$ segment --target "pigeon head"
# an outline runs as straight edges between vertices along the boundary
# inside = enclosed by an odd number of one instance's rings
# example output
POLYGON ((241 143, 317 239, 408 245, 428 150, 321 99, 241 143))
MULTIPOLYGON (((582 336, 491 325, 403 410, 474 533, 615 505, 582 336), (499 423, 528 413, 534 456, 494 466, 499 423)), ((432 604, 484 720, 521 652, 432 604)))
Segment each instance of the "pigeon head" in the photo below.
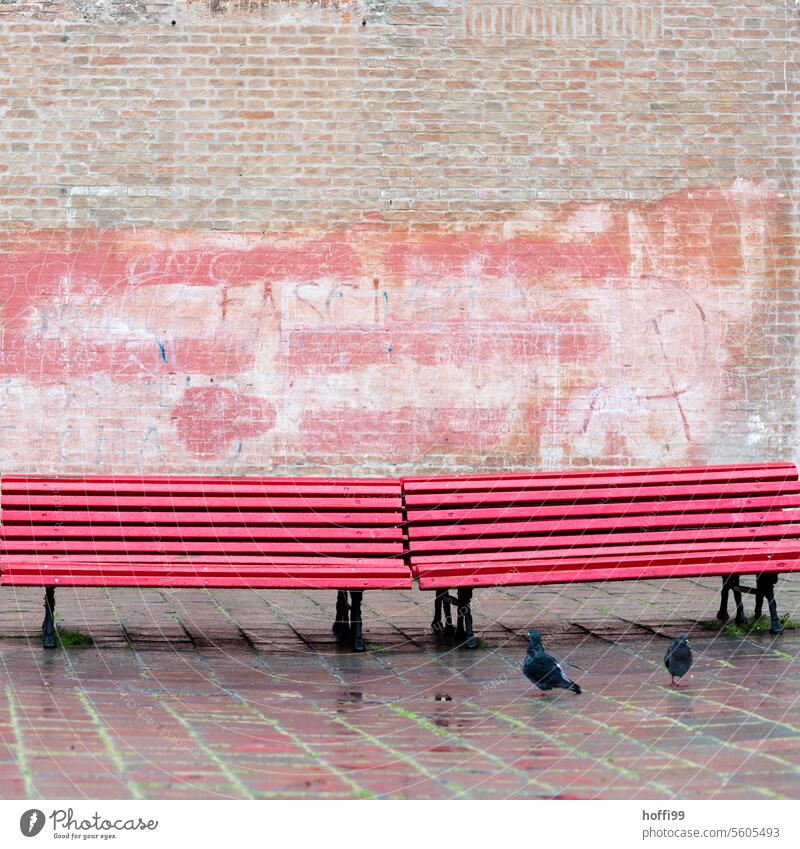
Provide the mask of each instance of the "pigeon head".
POLYGON ((683 644, 688 643, 688 636, 685 634, 679 634, 676 638, 676 644, 683 644))
POLYGON ((535 629, 530 629, 528 632, 529 643, 531 647, 541 646, 541 635, 539 631, 535 629))

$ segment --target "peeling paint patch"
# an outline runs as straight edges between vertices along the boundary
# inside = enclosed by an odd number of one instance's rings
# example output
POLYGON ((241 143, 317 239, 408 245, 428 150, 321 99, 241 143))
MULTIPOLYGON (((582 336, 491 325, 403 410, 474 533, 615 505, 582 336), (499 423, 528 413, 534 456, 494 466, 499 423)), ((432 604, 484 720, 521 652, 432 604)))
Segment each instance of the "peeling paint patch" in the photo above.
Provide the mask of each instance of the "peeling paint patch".
POLYGON ((213 458, 218 457, 230 449, 236 440, 259 435, 271 429, 275 423, 275 407, 264 399, 222 387, 199 387, 186 389, 179 404, 173 408, 171 417, 174 422, 180 440, 188 452, 196 456, 213 458))

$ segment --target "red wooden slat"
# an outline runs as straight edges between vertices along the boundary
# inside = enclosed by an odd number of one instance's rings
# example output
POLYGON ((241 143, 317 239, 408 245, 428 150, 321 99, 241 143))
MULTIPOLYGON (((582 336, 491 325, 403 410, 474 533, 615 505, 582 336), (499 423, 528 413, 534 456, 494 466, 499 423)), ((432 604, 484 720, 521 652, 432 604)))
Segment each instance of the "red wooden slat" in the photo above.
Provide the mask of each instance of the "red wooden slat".
POLYGON ((688 552, 698 551, 703 552, 745 550, 757 552, 759 557, 775 552, 794 549, 798 543, 797 537, 785 539, 759 540, 738 540, 729 541, 719 540, 699 542, 691 541, 648 544, 609 544, 585 547, 555 547, 551 549, 537 549, 529 551, 525 549, 486 552, 440 553, 412 556, 411 563, 414 570, 429 564, 485 562, 489 557, 494 561, 519 560, 528 558, 543 559, 558 559, 570 556, 579 557, 587 562, 591 559, 604 556, 616 556, 621 562, 631 555, 688 552))
POLYGON ((740 527, 708 528, 674 531, 661 531, 657 533, 599 533, 576 535, 529 537, 525 536, 511 537, 494 537, 483 539, 439 540, 419 540, 414 543, 412 552, 417 554, 438 552, 443 550, 452 552, 489 551, 516 549, 559 548, 602 545, 612 543, 651 543, 687 541, 754 539, 774 539, 800 536, 800 525, 771 525, 759 527, 740 527))
POLYGON ((69 507, 75 508, 120 509, 149 508, 153 510, 178 508, 199 510, 216 509, 241 511, 268 510, 280 511, 293 510, 313 510, 322 513, 338 510, 346 511, 361 510, 372 512, 383 510, 398 511, 402 508, 400 497, 353 497, 309 499, 273 496, 263 498, 251 497, 239 498, 234 495, 230 497, 151 496, 108 496, 92 495, 48 496, 4 495, 0 499, 0 509, 27 507, 49 509, 69 507))
POLYGON ((621 558, 610 556, 600 556, 588 559, 561 553, 565 556, 542 559, 535 556, 526 559, 500 561, 488 560, 465 563, 454 562, 425 564, 419 574, 457 577, 494 572, 502 573, 519 572, 533 573, 559 571, 581 568, 589 573, 602 568, 620 568, 635 569, 658 565, 686 565, 700 563, 736 563, 747 560, 771 561, 776 560, 800 561, 800 542, 794 541, 793 546, 778 550, 755 551, 751 550, 691 551, 650 554, 643 552, 621 558))
POLYGON ((410 510, 406 512, 409 526, 420 525, 424 523, 463 522, 498 520, 530 519, 556 517, 644 515, 649 513, 684 514, 731 510, 754 510, 759 509, 776 510, 800 506, 800 494, 779 496, 726 498, 709 498, 657 501, 562 504, 483 508, 410 510))
POLYGON ((67 539, 85 538, 98 540, 123 539, 137 542, 144 539, 228 540, 308 540, 312 545, 317 541, 340 541, 398 540, 403 538, 401 528, 351 528, 328 525, 323 527, 310 526, 267 526, 231 527, 220 525, 198 527, 174 526, 122 526, 84 525, 44 526, 4 525, 1 539, 8 541, 67 539))
POLYGON ((755 473, 760 469, 783 469, 797 474, 796 464, 785 462, 741 464, 723 464, 708 466, 650 467, 636 467, 566 470, 561 471, 549 470, 534 470, 518 472, 497 472, 473 474, 410 476, 401 479, 403 484, 461 480, 487 480, 495 478, 511 478, 550 477, 569 478, 590 476, 595 477, 614 475, 641 475, 671 473, 676 477, 705 470, 726 471, 750 471, 755 473))
MULTIPOLYGON (((510 572, 503 574, 479 575, 458 579, 458 587, 480 587, 569 583, 576 582, 600 582, 616 580, 647 580, 661 578, 696 577, 793 571, 797 569, 797 561, 756 561, 735 563, 703 564, 691 564, 687 566, 660 566, 639 568, 634 573, 623 567, 596 570, 589 573, 582 569, 560 572, 543 572, 531 574, 510 572)), ((420 575, 419 586, 422 590, 451 588, 455 585, 452 577, 428 576, 420 575)))
POLYGON ((33 553, 0 555, 0 570, 7 568, 13 570, 19 565, 34 564, 42 567, 54 565, 75 563, 94 565, 113 564, 128 565, 142 563, 189 565, 259 566, 264 565, 269 566, 321 565, 327 567, 370 567, 370 564, 387 565, 394 567, 405 567, 404 561, 393 556, 367 557, 349 557, 327 556, 303 553, 277 555, 217 554, 186 555, 149 553, 129 554, 112 553, 98 554, 85 553, 61 554, 37 551, 33 553))
POLYGON ((218 588, 363 590, 374 589, 411 589, 411 576, 381 577, 367 578, 345 575, 333 577, 295 578, 290 577, 242 578, 231 576, 207 578, 185 576, 165 577, 147 577, 131 576, 119 577, 94 575, 73 577, 67 574, 34 573, 23 575, 0 575, 0 585, 35 586, 136 587, 195 587, 218 588))
POLYGON ((404 549, 402 543, 367 543, 345 542, 338 543, 318 542, 296 543, 270 542, 256 543, 232 541, 228 542, 204 541, 197 542, 183 541, 100 541, 30 541, 1 539, 0 544, 0 553, 25 553, 38 551, 51 552, 124 553, 205 553, 228 554, 259 553, 265 555, 292 553, 302 554, 327 553, 341 556, 347 554, 359 555, 402 554, 404 549))
POLYGON ((204 482, 231 484, 258 484, 262 483, 275 484, 297 484, 354 485, 368 487, 377 486, 381 487, 388 486, 399 489, 401 484, 399 479, 390 477, 384 478, 370 478, 350 477, 334 478, 307 476, 283 477, 267 477, 251 476, 243 477, 179 475, 38 475, 2 474, 2 481, 17 483, 45 481, 100 482, 143 482, 163 484, 204 482))
POLYGON ((340 575, 362 577, 408 576, 407 570, 397 567, 386 567, 379 564, 368 567, 363 566, 357 567, 339 566, 327 569, 321 565, 309 565, 302 562, 291 567, 245 566, 190 566, 175 564, 157 564, 133 563, 127 566, 119 564, 90 564, 70 563, 57 566, 43 566, 36 564, 17 565, 4 571, 7 575, 35 574, 82 575, 135 576, 177 575, 203 577, 224 577, 228 575, 242 577, 291 577, 306 578, 310 576, 329 577, 333 578, 340 575))
POLYGON ((144 523, 162 525, 170 524, 183 525, 201 524, 206 525, 306 525, 361 526, 382 525, 397 526, 403 521, 399 511, 390 511, 370 513, 348 512, 235 512, 154 510, 108 511, 62 510, 30 510, 4 509, 2 513, 2 524, 65 523, 89 524, 112 523, 120 525, 144 523))
POLYGON ((564 489, 531 489, 499 490, 490 492, 407 495, 405 500, 408 508, 426 508, 439 507, 443 510, 487 506, 493 504, 506 505, 589 502, 650 500, 662 498, 672 500, 716 496, 722 497, 783 495, 800 493, 800 483, 779 481, 761 483, 672 486, 564 489))
POLYGON ((487 523, 413 526, 409 528, 409 536, 413 542, 424 540, 441 540, 442 545, 448 545, 451 539, 456 543, 469 539, 484 539, 488 537, 514 535, 527 536, 550 535, 555 533, 608 531, 613 532, 624 529, 635 529, 643 533, 657 534, 662 530, 684 527, 706 527, 800 523, 800 511, 777 511, 764 512, 714 513, 682 515, 614 517, 502 522, 487 523))
POLYGON ((248 483, 230 484, 206 481, 171 483, 157 483, 146 480, 140 483, 113 481, 89 481, 84 482, 56 480, 51 479, 39 481, 14 482, 3 479, 2 490, 5 495, 44 495, 48 494, 73 495, 149 495, 165 497, 183 495, 212 495, 233 496, 242 498, 268 495, 317 498, 332 497, 396 497, 399 493, 399 486, 384 486, 362 487, 355 484, 349 485, 309 484, 303 485, 264 483, 258 484, 248 483))
POLYGON ((524 478, 457 479, 433 481, 425 483, 406 482, 404 487, 407 495, 422 493, 479 492, 502 490, 548 490, 586 488, 639 487, 645 488, 668 485, 683 486, 797 480, 797 472, 784 468, 770 469, 762 468, 755 474, 750 471, 723 470, 719 471, 711 468, 677 476, 669 471, 658 470, 639 475, 620 475, 612 473, 605 476, 579 476, 566 478, 557 474, 550 476, 543 475, 524 478))

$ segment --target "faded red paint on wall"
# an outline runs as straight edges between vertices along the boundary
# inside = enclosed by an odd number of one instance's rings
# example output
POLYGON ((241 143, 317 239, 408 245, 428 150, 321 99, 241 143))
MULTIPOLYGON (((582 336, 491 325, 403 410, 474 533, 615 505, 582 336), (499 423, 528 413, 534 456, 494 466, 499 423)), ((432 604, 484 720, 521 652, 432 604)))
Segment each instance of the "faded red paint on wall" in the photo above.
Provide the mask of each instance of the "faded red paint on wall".
POLYGON ((188 388, 172 412, 179 438, 189 453, 204 458, 213 458, 228 450, 236 442, 236 450, 240 450, 242 440, 257 436, 271 429, 275 421, 275 408, 268 400, 252 396, 247 396, 223 387, 188 388))
POLYGON ((70 230, 0 234, 0 369, 4 422, 13 431, 7 464, 58 470, 112 466, 121 470, 189 469, 354 468, 388 464, 417 469, 447 466, 678 462, 711 457, 754 371, 744 347, 769 314, 770 293, 776 292, 775 246, 782 231, 781 200, 768 185, 739 182, 724 189, 690 189, 654 203, 589 203, 548 206, 469 232, 408 232, 376 227, 344 233, 238 234, 70 230))

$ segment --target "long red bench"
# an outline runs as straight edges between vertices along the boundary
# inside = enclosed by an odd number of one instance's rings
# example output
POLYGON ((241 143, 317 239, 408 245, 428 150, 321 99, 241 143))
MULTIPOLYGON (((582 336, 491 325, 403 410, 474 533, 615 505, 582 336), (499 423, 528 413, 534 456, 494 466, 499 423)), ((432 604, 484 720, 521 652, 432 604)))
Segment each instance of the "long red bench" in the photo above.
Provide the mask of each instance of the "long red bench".
POLYGON ((745 622, 741 592, 756 594, 755 616, 760 616, 764 599, 768 600, 773 634, 781 630, 773 588, 779 573, 800 570, 800 485, 796 466, 788 463, 767 464, 548 473, 406 478, 403 482, 411 569, 421 589, 437 590, 433 626, 438 633, 453 634, 450 605, 458 606, 457 638, 475 646, 470 605, 473 590, 480 587, 680 577, 723 576, 722 599, 718 619, 728 621, 728 592, 734 592, 737 623, 745 622), (742 587, 738 575, 756 575, 756 589, 742 587), (449 595, 450 589, 458 588, 458 598, 449 595))
POLYGON ((361 604, 364 589, 410 589, 411 579, 404 555, 400 482, 394 479, 230 478, 114 476, 67 477, 4 475, 0 482, 0 585, 45 586, 44 646, 56 646, 54 615, 56 587, 180 587, 286 589, 337 589, 335 633, 363 652, 361 604))

